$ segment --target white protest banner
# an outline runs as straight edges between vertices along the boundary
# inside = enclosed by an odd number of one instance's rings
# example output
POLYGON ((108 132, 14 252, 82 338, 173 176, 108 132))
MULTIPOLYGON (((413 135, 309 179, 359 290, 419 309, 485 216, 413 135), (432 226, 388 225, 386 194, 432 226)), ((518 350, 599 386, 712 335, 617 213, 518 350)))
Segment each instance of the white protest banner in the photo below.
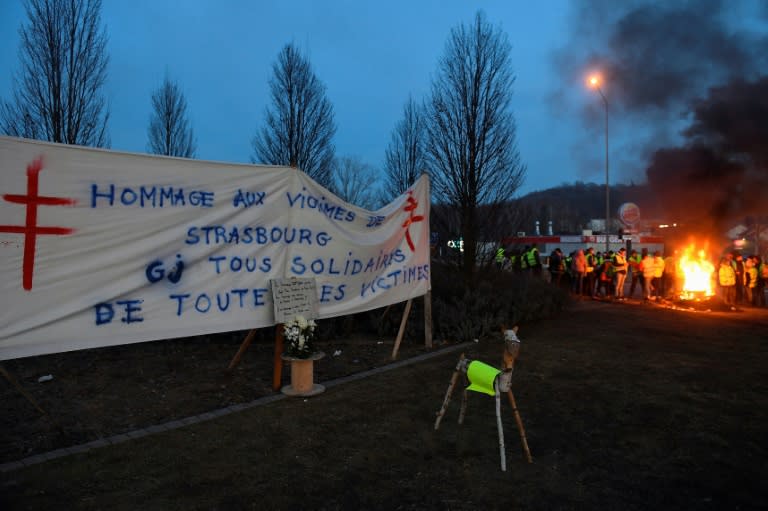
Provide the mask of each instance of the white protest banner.
POLYGON ((269 326, 275 324, 270 280, 295 277, 315 279, 319 319, 364 311, 424 295, 430 288, 429 239, 429 181, 424 175, 403 195, 374 213, 346 203, 299 171, 285 167, 230 164, 125 153, 0 137, 0 360, 79 349, 269 326))

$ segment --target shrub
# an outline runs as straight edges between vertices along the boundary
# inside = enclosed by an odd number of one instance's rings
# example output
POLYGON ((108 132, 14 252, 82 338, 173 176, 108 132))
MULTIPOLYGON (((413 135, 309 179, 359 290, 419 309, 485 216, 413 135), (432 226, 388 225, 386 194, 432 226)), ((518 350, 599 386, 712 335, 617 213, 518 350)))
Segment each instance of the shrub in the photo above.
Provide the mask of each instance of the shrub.
MULTIPOLYGON (((433 337, 436 341, 445 340, 462 342, 494 336, 501 339, 501 328, 549 317, 563 308, 569 298, 567 294, 544 280, 527 275, 498 270, 494 267, 479 268, 472 289, 465 285, 460 269, 452 264, 442 263, 432 260, 432 287, 433 337)), ((390 339, 394 339, 399 329, 406 303, 397 303, 385 308, 379 308, 355 314, 322 319, 319 339, 324 341, 361 335, 390 339)), ((421 297, 413 300, 404 335, 405 339, 424 339, 424 301, 421 297)))
POLYGON ((468 341, 491 336, 501 338, 501 326, 509 327, 524 322, 546 318, 561 310, 568 301, 568 294, 542 279, 524 273, 520 274, 488 268, 478 270, 473 288, 466 287, 458 269, 448 266, 433 265, 432 277, 433 319, 435 338, 459 341, 468 341))

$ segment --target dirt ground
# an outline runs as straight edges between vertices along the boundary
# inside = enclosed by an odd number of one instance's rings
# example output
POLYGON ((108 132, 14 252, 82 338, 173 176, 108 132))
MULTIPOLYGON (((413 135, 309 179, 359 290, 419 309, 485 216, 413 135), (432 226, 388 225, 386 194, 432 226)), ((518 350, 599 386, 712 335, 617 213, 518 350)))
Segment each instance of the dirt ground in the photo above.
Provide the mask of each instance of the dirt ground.
MULTIPOLYGON (((0 474, 0 508, 5 509, 637 509, 764 509, 768 496, 764 483, 768 460, 768 310, 688 310, 634 301, 614 303, 579 300, 557 317, 519 326, 522 346, 512 386, 534 462, 523 459, 519 433, 508 402, 501 402, 507 470, 502 473, 493 397, 470 392, 464 425, 457 424, 461 392, 456 392, 438 431, 433 425, 458 358, 458 351, 333 387, 315 397, 286 399, 205 422, 0 474)), ((0 385, 3 405, 0 462, 10 461, 271 395, 273 349, 269 339, 256 340, 234 371, 225 370, 246 332, 224 336, 164 341, 6 361, 2 365, 59 425, 58 430, 6 381, 0 385)), ((369 338, 330 343, 320 347, 329 355, 316 363, 316 379, 321 382, 388 364, 394 340, 369 338)), ((502 346, 499 341, 482 340, 469 346, 465 355, 498 366, 502 346)), ((400 361, 426 352, 419 342, 407 338, 400 348, 400 361)))

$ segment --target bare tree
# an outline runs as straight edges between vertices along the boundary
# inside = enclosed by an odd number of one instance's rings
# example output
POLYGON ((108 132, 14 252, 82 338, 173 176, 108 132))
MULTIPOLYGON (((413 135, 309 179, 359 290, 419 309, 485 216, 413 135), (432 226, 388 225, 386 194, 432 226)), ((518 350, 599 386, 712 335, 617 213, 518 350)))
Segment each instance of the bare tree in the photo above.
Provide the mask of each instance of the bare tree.
POLYGON ((325 93, 325 87, 313 72, 308 59, 304 58, 295 46, 288 44, 279 53, 277 62, 273 64, 273 75, 269 82, 273 106, 265 111, 265 124, 253 139, 254 155, 251 161, 262 163, 295 167, 305 172, 317 182, 327 187, 330 182, 335 149, 331 141, 336 131, 333 108, 325 93))
POLYGON ((110 144, 106 130, 109 113, 101 91, 105 81, 108 58, 106 51, 107 36, 100 26, 101 0, 27 0, 25 6, 29 24, 20 27, 21 44, 20 51, 21 70, 14 78, 13 101, 4 101, 0 110, 0 130, 9 135, 85 146, 106 147, 110 144))
POLYGON ((148 151, 155 154, 188 158, 194 158, 196 147, 192 128, 187 117, 187 103, 183 93, 177 83, 171 81, 167 75, 163 83, 157 90, 153 92, 151 100, 153 109, 148 129, 148 151))
POLYGON ((376 178, 375 168, 354 157, 346 156, 334 160, 330 189, 343 200, 369 210, 373 210, 378 206, 377 195, 374 185, 376 178))
POLYGON ((400 195, 419 178, 422 172, 426 171, 425 152, 424 146, 426 133, 422 111, 410 96, 403 110, 403 117, 396 125, 385 153, 385 165, 386 179, 384 187, 385 199, 390 200, 400 195))
POLYGON ((497 231, 500 218, 496 213, 505 202, 511 200, 523 181, 525 173, 516 144, 516 124, 510 108, 512 89, 515 78, 511 68, 510 55, 511 47, 505 34, 487 22, 482 12, 478 12, 471 26, 461 25, 451 30, 444 54, 440 61, 437 74, 431 85, 431 95, 426 105, 427 133, 426 150, 433 188, 433 196, 457 209, 461 219, 461 232, 464 242, 463 266, 468 283, 472 282, 471 276, 475 271, 477 243, 487 232, 491 235, 497 231), (478 221, 478 209, 483 206, 482 224, 478 221))

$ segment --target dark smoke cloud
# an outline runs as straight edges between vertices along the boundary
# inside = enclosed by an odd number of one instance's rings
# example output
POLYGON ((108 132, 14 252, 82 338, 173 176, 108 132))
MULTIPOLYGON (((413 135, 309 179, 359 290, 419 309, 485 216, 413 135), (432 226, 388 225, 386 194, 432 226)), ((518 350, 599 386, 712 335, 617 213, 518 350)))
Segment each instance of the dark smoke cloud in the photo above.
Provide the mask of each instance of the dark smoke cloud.
POLYGON ((679 115, 686 104, 694 97, 703 93, 710 86, 724 83, 734 78, 753 79, 759 74, 766 59, 766 51, 765 24, 755 19, 757 3, 746 0, 640 1, 583 0, 574 4, 573 33, 568 47, 555 57, 566 84, 583 83, 590 70, 601 70, 612 109, 621 109, 623 113, 644 116, 658 114, 659 111, 679 115), (753 27, 738 26, 745 21, 746 17, 753 27))
POLYGON ((610 42, 611 50, 621 58, 608 63, 607 79, 619 87, 619 98, 627 109, 670 108, 696 94, 700 89, 702 82, 715 82, 746 75, 751 72, 750 65, 754 61, 752 41, 743 35, 728 33, 716 9, 709 10, 707 6, 717 2, 698 2, 703 9, 695 10, 669 6, 664 10, 646 6, 630 12, 619 22, 610 42))
POLYGON ((768 163, 768 75, 751 82, 736 79, 726 85, 711 88, 707 97, 697 99, 692 102, 693 122, 685 133, 686 137, 695 143, 706 144, 726 153, 747 154, 757 164, 764 166, 768 163))
POLYGON ((768 76, 751 82, 736 80, 726 85, 712 88, 707 96, 692 102, 693 121, 685 133, 688 143, 685 147, 661 149, 655 152, 647 173, 649 183, 659 195, 668 215, 675 219, 691 222, 700 221, 704 212, 714 228, 721 229, 731 222, 742 220, 748 215, 759 218, 768 216, 768 76))
MULTIPOLYGON (((768 3, 762 0, 629 1, 585 0, 575 3, 572 22, 573 32, 568 47, 556 55, 556 63, 566 84, 583 83, 590 70, 602 70, 613 126, 635 133, 634 148, 624 147, 615 151, 637 158, 632 169, 624 168, 623 177, 643 181, 645 177, 656 191, 670 219, 699 221, 720 229, 730 220, 746 215, 768 215, 765 192, 768 169, 768 80, 764 75, 768 56, 768 3)), ((600 129, 601 104, 593 100, 583 108, 584 125, 593 130, 600 129)))
POLYGON ((671 148, 658 150, 654 155, 647 171, 648 181, 662 206, 669 221, 681 224, 700 232, 716 233, 728 227, 728 219, 744 215, 744 202, 753 199, 745 197, 742 183, 746 171, 744 167, 725 158, 709 148, 702 146, 692 146, 684 148, 671 148))

